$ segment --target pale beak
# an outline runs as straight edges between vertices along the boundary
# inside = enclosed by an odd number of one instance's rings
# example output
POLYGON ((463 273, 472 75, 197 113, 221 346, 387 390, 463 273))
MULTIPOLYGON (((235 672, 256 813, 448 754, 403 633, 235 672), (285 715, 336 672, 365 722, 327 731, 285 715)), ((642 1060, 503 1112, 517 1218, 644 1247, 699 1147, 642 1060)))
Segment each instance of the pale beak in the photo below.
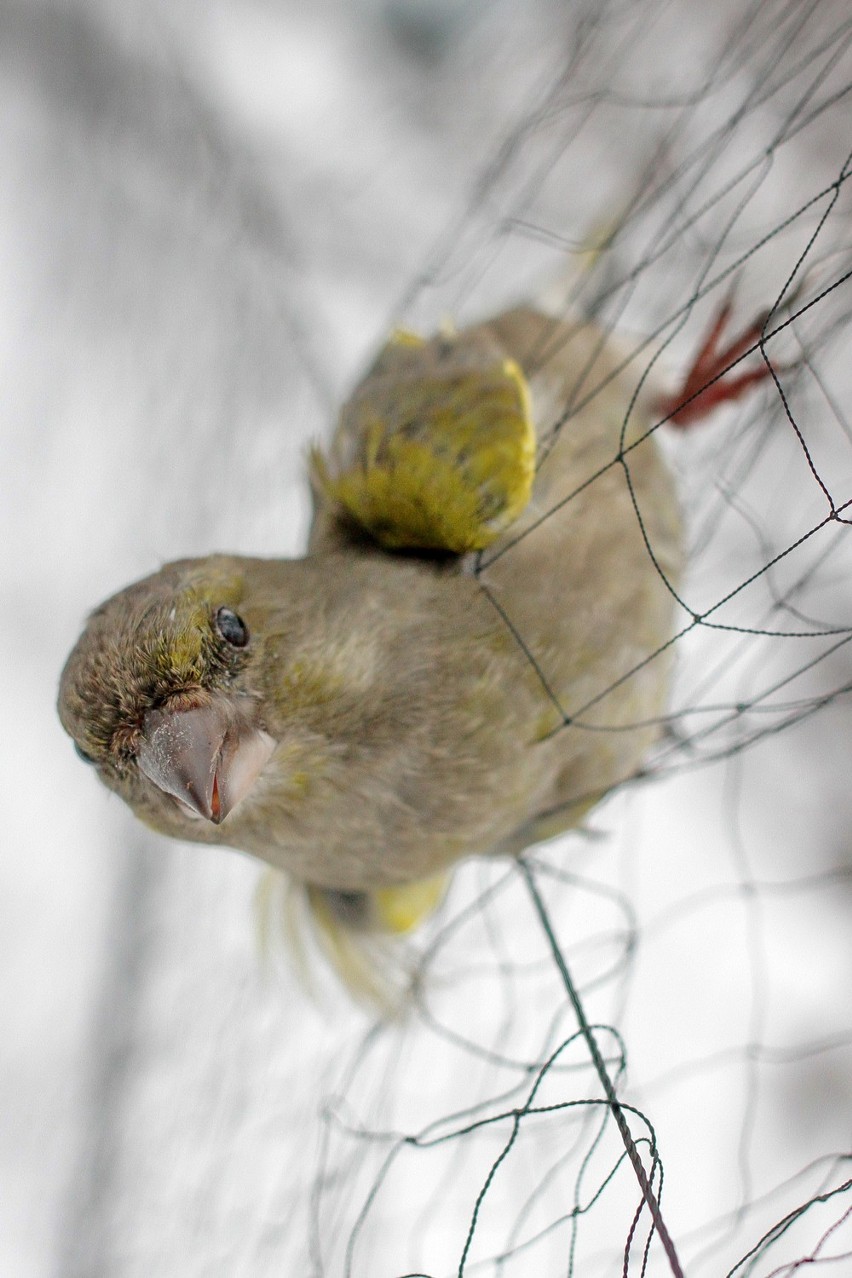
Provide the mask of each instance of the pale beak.
POLYGON ((161 790, 177 799, 192 814, 218 825, 248 794, 275 748, 275 740, 252 722, 254 703, 247 697, 234 697, 220 692, 206 705, 188 709, 155 709, 147 712, 143 721, 143 738, 137 754, 138 767, 161 790))

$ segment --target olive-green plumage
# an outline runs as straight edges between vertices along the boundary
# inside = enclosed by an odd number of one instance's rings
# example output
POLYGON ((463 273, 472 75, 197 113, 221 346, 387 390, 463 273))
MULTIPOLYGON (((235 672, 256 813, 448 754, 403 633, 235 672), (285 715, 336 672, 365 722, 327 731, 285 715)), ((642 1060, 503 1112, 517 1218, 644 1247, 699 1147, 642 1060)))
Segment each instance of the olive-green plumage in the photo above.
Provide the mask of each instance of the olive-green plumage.
POLYGON ((393 890, 430 879, 466 856, 512 852, 578 822, 593 803, 641 767, 663 711, 670 664, 665 646, 673 631, 673 583, 680 570, 681 528, 672 481, 652 435, 630 449, 650 424, 650 397, 638 397, 622 434, 636 379, 617 373, 621 352, 596 328, 516 308, 485 324, 426 342, 397 335, 344 408, 329 453, 314 461, 315 517, 307 556, 293 561, 217 556, 172 564, 109 600, 93 614, 63 673, 59 701, 62 722, 106 782, 152 827, 176 837, 237 847, 262 858, 316 891, 342 928, 397 927, 393 890), (592 358, 599 391, 576 414, 564 416, 575 386, 592 358), (359 906, 385 902, 372 916, 359 906))

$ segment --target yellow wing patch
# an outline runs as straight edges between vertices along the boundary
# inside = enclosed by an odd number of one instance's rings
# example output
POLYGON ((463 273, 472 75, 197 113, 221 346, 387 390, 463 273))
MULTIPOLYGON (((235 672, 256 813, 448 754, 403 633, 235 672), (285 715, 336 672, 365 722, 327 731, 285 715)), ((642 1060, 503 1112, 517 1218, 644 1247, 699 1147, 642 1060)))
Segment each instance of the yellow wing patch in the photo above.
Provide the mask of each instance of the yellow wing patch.
POLYGON ((327 457, 315 449, 312 458, 314 476, 321 491, 340 506, 381 544, 390 549, 411 548, 445 550, 461 554, 486 547, 522 512, 529 500, 535 473, 535 436, 529 392, 524 374, 514 360, 462 351, 457 359, 447 338, 428 344, 408 333, 396 333, 382 353, 374 369, 344 407, 337 436, 327 457))

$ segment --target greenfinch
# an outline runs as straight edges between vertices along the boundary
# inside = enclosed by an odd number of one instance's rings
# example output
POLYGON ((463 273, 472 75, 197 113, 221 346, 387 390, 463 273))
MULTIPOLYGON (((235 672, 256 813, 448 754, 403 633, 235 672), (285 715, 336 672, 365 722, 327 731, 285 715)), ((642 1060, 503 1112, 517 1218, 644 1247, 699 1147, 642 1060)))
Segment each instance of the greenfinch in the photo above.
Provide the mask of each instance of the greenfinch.
POLYGON ((673 481, 651 428, 664 416, 685 420, 742 389, 724 377, 715 329, 684 385, 686 404, 637 383, 617 342, 591 323, 557 319, 523 306, 458 332, 442 332, 428 340, 397 331, 343 408, 331 445, 310 459, 315 512, 306 555, 293 561, 220 555, 171 563, 107 600, 93 612, 61 675, 58 714, 80 753, 148 826, 176 838, 240 848, 285 872, 312 914, 329 955, 351 986, 368 987, 371 980, 356 958, 359 938, 407 932, 434 908, 449 869, 465 857, 509 855, 576 825, 604 795, 639 771, 665 715, 683 531, 673 481), (572 406, 575 389, 590 368, 599 391, 572 406))

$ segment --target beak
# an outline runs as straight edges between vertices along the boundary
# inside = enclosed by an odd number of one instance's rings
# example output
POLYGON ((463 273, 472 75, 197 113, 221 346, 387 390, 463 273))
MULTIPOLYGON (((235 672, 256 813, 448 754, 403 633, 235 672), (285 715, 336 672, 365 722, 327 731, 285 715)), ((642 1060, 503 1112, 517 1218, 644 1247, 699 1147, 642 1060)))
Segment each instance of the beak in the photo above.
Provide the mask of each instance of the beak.
POLYGON ((147 712, 143 721, 143 739, 137 755, 139 769, 160 789, 178 799, 192 816, 200 817, 218 825, 250 791, 277 744, 274 739, 252 722, 254 703, 248 698, 218 694, 206 705, 188 709, 155 709, 147 712))

